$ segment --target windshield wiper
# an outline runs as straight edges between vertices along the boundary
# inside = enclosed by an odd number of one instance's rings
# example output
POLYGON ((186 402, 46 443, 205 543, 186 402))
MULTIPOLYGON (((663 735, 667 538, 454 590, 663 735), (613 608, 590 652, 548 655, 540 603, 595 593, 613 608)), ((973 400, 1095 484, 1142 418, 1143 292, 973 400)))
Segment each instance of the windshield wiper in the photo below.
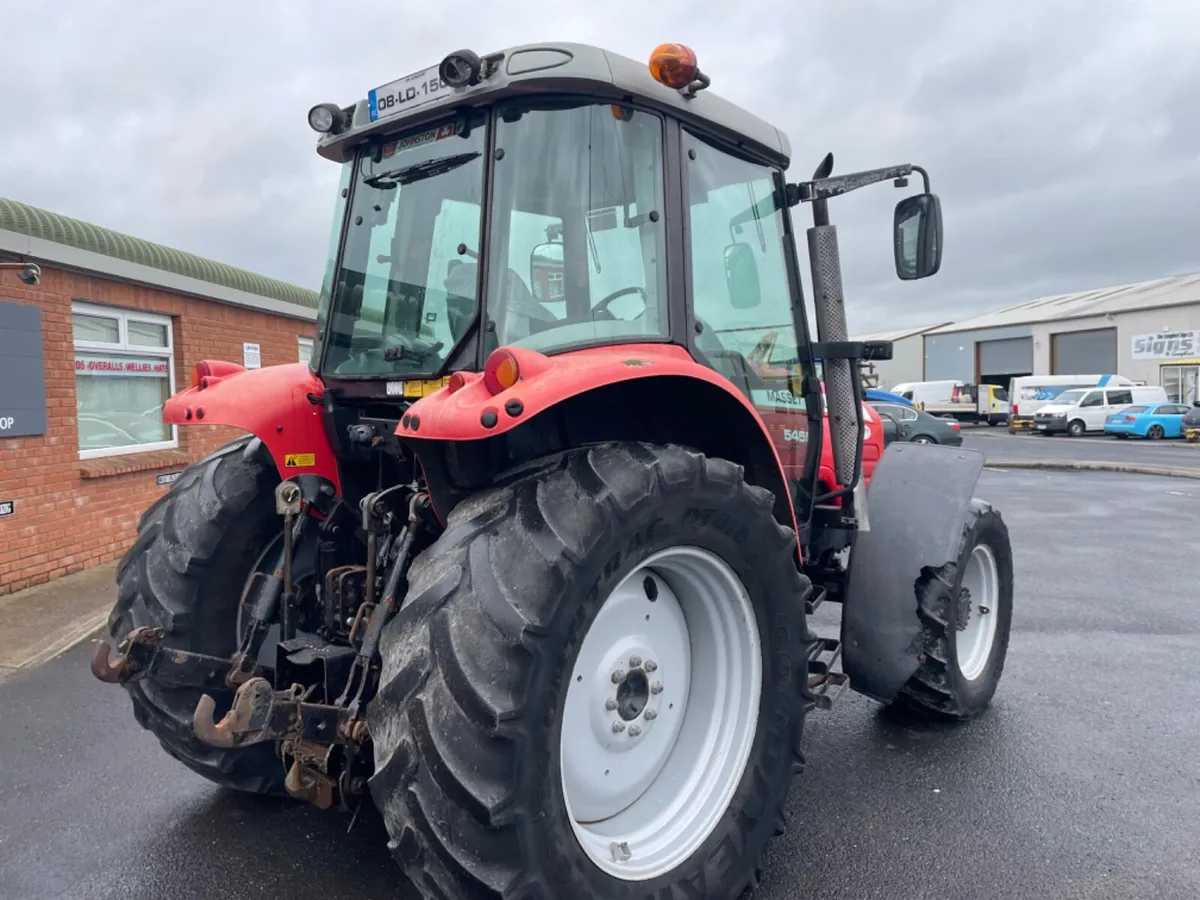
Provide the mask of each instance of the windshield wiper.
POLYGON ((408 165, 364 178, 364 183, 376 188, 397 185, 407 185, 423 179, 448 172, 465 164, 481 156, 481 152, 475 152, 454 154, 408 165))

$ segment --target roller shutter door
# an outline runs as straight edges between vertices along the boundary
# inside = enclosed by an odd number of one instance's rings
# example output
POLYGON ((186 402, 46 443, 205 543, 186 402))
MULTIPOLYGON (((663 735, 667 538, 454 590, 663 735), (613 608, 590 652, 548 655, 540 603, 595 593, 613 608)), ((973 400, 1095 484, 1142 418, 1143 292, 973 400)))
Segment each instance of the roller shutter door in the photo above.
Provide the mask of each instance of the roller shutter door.
POLYGON ((1016 338, 978 342, 979 376, 983 376, 1028 374, 1033 372, 1033 350, 1031 337, 1016 338))
POLYGON ((1051 335, 1051 373, 1057 375, 1094 374, 1117 374, 1118 362, 1117 328, 1060 333, 1051 335))

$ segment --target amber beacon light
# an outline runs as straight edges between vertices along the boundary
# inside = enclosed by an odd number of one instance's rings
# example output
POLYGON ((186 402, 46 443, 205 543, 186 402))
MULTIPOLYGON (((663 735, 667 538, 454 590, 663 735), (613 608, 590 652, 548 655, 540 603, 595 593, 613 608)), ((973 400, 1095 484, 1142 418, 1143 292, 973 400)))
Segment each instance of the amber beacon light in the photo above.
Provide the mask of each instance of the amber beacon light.
POLYGON ((649 69, 654 79, 665 86, 676 90, 693 92, 708 86, 709 80, 699 69, 696 54, 691 48, 679 43, 662 43, 652 51, 649 61, 649 69))

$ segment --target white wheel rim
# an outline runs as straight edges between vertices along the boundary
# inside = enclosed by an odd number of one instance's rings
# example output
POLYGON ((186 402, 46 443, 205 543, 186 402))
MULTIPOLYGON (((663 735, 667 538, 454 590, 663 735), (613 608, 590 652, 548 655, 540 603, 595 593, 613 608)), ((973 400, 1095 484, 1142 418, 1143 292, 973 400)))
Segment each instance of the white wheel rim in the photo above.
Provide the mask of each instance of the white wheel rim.
POLYGON ((745 587, 727 564, 710 552, 695 547, 677 547, 652 555, 629 574, 604 602, 580 648, 567 691, 560 744, 561 781, 568 818, 578 842, 594 864, 609 875, 627 882, 658 877, 684 863, 713 831, 725 813, 744 774, 756 733, 762 681, 762 651, 756 616, 745 587))
POLYGON ((987 544, 976 545, 969 556, 961 587, 968 592, 969 606, 967 626, 956 634, 956 658, 961 674, 968 680, 974 680, 981 675, 989 660, 997 629, 999 590, 999 574, 994 554, 987 544))

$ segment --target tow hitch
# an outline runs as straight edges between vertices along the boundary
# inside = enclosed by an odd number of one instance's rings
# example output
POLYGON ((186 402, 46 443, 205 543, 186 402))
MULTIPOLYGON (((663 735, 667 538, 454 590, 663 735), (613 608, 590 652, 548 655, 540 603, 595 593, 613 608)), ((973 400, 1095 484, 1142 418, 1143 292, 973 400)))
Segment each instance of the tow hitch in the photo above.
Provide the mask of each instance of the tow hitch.
MULTIPOLYGON (((174 687, 190 686, 215 690, 228 687, 229 659, 164 648, 160 645, 164 634, 162 629, 151 627, 140 627, 131 632, 119 646, 115 657, 110 657, 110 645, 104 642, 97 643, 91 662, 91 671, 98 680, 113 684, 126 684, 151 676, 156 682, 174 687)), ((253 674, 262 675, 265 671, 256 666, 253 674)))
MULTIPOLYGON (((94 677, 107 683, 126 685, 148 678, 168 687, 193 687, 202 691, 191 720, 196 739, 215 748, 236 749, 272 741, 289 771, 284 785, 291 794, 323 808, 365 794, 371 754, 361 752, 371 738, 362 711, 375 689, 379 643, 384 627, 399 611, 415 540, 429 506, 427 494, 399 485, 364 498, 361 524, 366 533, 370 562, 387 555, 394 559, 382 582, 382 596, 376 597, 375 566, 368 565, 346 646, 297 631, 295 617, 294 547, 307 525, 304 498, 294 482, 284 481, 276 491, 277 509, 284 519, 284 542, 273 572, 256 571, 249 579, 241 601, 247 616, 236 650, 229 659, 165 647, 162 627, 138 627, 113 652, 107 643, 98 642, 90 665, 94 677), (390 510, 396 494, 410 494, 406 499, 407 520, 390 545, 379 546, 396 514, 390 510), (281 626, 274 667, 262 666, 256 659, 272 624, 281 626), (235 691, 222 716, 215 697, 226 696, 235 691)), ((326 587, 331 596, 343 594, 338 586, 349 566, 331 570, 326 587)))

